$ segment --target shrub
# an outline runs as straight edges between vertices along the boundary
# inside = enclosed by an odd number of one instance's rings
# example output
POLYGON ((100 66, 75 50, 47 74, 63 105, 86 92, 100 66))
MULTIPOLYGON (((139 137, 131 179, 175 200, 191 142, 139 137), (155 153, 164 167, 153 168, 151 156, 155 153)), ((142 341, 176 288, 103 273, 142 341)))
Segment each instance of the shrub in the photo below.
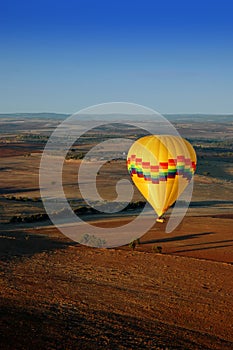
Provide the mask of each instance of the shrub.
POLYGON ((85 234, 81 237, 80 242, 82 244, 83 244, 94 247, 102 248, 106 245, 106 241, 103 239, 99 238, 94 235, 85 234))
POLYGON ((162 252, 162 247, 160 246, 153 246, 152 249, 155 253, 157 253, 161 254, 162 252))
POLYGON ((135 240, 134 240, 129 243, 129 248, 133 250, 137 247, 136 246, 140 244, 140 239, 139 238, 135 240))

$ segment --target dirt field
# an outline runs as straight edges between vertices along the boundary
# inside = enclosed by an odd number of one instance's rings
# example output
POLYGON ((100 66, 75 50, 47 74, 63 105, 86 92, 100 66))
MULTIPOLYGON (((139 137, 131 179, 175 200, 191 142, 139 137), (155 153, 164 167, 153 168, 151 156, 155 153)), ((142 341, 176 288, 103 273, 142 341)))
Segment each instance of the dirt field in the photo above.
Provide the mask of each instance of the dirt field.
MULTIPOLYGON (((0 296, 1 300, 0 341, 0 349, 141 349, 233 349, 233 343, 233 211, 233 183, 217 177, 196 175, 193 197, 187 215, 177 229, 169 234, 165 233, 165 224, 155 224, 140 240, 134 250, 127 246, 110 249, 89 248, 78 244, 65 237, 47 221, 31 223, 8 223, 13 215, 27 215, 44 212, 42 203, 36 200, 39 196, 38 175, 40 156, 40 149, 24 144, 24 148, 7 146, 1 148, 0 197, 1 220, 0 227, 0 296), (19 199, 10 199, 6 196, 14 196, 19 199), (162 252, 158 254, 157 247, 161 247, 162 252)), ((108 190, 99 176, 98 182, 99 190, 104 198, 113 198, 118 174, 124 176, 127 171, 116 162, 111 162, 101 169, 102 175, 109 175, 108 190)), ((72 200, 79 195, 77 184, 77 171, 80 161, 66 162, 64 169, 64 179, 66 196, 72 200)), ((107 228, 122 225, 133 219, 137 212, 130 212, 120 216, 106 218, 97 216, 86 217, 91 224, 107 228)), ((136 192, 133 200, 141 200, 140 194, 136 192)))
POLYGON ((232 260, 233 255, 229 232, 223 232, 223 241, 227 241, 228 249, 219 240, 218 233, 214 232, 217 220, 213 219, 208 227, 212 232, 203 232, 203 222, 190 234, 184 234, 192 224, 186 219, 179 236, 167 237, 160 231, 153 235, 153 230, 144 237, 140 246, 133 251, 127 247, 106 250, 83 247, 66 240, 54 229, 20 229, 16 232, 5 232, 6 237, 1 238, 2 261, 1 266, 1 342, 3 349, 162 349, 232 349, 233 337, 232 264, 218 260, 232 260), (164 253, 159 255, 150 249, 150 243, 163 246, 164 253), (153 236, 153 243, 149 242, 153 236))

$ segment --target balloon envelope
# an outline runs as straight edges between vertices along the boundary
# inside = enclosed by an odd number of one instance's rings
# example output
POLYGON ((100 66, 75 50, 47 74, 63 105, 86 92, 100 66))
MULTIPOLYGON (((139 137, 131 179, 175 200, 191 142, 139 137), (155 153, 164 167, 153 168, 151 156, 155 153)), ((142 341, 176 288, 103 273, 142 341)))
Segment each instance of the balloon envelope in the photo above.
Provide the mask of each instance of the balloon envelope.
POLYGON ((196 168, 196 152, 188 141, 178 136, 166 135, 150 135, 138 139, 131 147, 128 152, 127 161, 128 170, 131 176, 133 181, 141 193, 152 206, 160 217, 177 199, 187 186, 191 180, 196 168))

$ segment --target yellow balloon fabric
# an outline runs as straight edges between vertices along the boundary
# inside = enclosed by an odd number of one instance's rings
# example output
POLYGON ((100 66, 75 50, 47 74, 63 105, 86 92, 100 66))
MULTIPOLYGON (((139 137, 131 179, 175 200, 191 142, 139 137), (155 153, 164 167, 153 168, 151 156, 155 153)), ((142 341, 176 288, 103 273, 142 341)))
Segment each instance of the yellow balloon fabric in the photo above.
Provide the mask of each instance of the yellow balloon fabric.
POLYGON ((166 212, 169 207, 174 203, 184 190, 191 180, 196 168, 196 152, 188 141, 178 136, 166 135, 150 135, 138 139, 131 147, 128 153, 127 160, 128 170, 134 183, 142 194, 155 210, 159 217, 166 212))

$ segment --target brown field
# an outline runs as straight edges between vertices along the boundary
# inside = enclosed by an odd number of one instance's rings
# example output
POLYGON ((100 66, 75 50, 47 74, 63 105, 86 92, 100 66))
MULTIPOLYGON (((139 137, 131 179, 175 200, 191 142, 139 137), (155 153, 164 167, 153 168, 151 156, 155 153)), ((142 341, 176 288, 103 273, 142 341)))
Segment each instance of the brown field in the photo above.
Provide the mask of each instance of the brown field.
MULTIPOLYGON (((171 233, 165 233, 165 224, 155 224, 140 240, 134 250, 127 246, 110 249, 101 249, 85 247, 66 238, 48 221, 8 223, 13 216, 26 216, 44 212, 40 198, 38 178, 39 165, 43 143, 17 142, 13 133, 12 141, 0 143, 0 244, 0 290, 1 296, 0 344, 2 349, 215 349, 233 349, 233 202, 232 163, 228 159, 204 158, 199 160, 200 170, 195 177, 195 183, 193 197, 187 214, 180 225, 171 233), (214 173, 204 175, 206 161, 214 168, 214 173), (162 248, 161 254, 157 252, 158 247, 162 248)), ((99 192, 106 199, 113 199, 116 194, 115 186, 118 179, 128 175, 123 161, 112 161, 101 168, 97 181, 99 192), (106 188, 104 178, 109 180, 106 188)), ((66 196, 72 201, 74 208, 79 205, 80 194, 77 184, 77 173, 80 160, 70 160, 65 162, 63 179, 66 196)), ((138 212, 131 211, 107 217, 96 215, 85 217, 91 224, 107 228, 123 225, 135 217, 138 212)), ((133 200, 137 201, 143 199, 136 190, 133 200)), ((192 127, 184 125, 180 128, 191 133, 192 127)), ((43 129, 43 122, 39 126, 43 129)), ((199 129, 195 125, 195 132, 199 129)))

